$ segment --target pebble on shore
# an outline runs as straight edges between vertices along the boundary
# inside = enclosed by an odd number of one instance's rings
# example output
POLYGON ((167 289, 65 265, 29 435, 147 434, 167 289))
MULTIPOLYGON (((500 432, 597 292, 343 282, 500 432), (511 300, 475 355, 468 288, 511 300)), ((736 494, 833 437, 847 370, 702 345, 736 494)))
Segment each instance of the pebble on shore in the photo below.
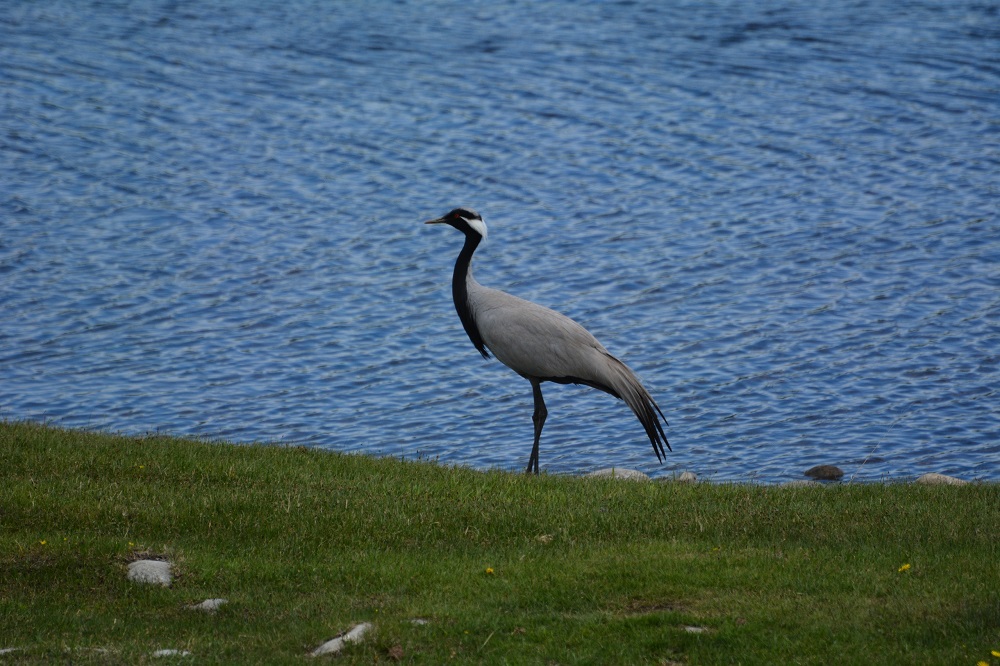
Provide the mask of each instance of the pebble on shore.
POLYGON ((184 657, 191 656, 192 653, 186 650, 170 649, 161 649, 153 652, 151 657, 158 658, 175 656, 178 657, 184 657))
POLYGON ((135 582, 150 584, 159 584, 164 586, 168 586, 172 583, 171 565, 169 562, 157 560, 138 560, 128 564, 128 579, 135 582))
POLYGON ((326 642, 318 647, 311 653, 314 657, 332 653, 336 653, 343 649, 345 643, 353 643, 360 642, 363 638, 373 627, 372 623, 363 622, 356 625, 349 631, 326 642))
POLYGON ((927 473, 915 479, 915 483, 925 485, 966 485, 970 482, 962 479, 937 473, 927 473))
POLYGON ((188 606, 189 609, 194 610, 199 610, 208 613, 216 613, 220 607, 228 602, 228 600, 223 598, 213 598, 211 599, 207 599, 200 603, 188 606))
POLYGON ((622 468, 604 468, 584 475, 588 478, 612 478, 635 481, 649 481, 650 477, 640 471, 622 468))
POLYGON ((807 470, 803 475, 816 479, 830 481, 839 480, 844 476, 844 472, 840 468, 833 465, 818 465, 807 470))

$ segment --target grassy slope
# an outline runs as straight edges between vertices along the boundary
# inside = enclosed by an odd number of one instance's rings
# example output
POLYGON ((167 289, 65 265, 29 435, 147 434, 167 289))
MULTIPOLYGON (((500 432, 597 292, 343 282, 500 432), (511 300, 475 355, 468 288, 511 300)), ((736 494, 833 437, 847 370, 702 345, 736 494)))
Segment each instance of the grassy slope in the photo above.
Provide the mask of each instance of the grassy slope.
POLYGON ((156 648, 190 649, 200 663, 304 662, 310 650, 362 619, 376 622, 376 636, 334 658, 340 663, 691 663, 987 663, 1000 665, 989 651, 1000 649, 1000 486, 924 487, 903 484, 792 488, 731 485, 648 483, 514 475, 289 448, 211 444, 159 437, 133 438, 65 431, 31 424, 0 424, 0 647, 23 647, 0 662, 143 663, 156 648), (181 574, 170 590, 127 583, 125 564, 142 552, 170 556, 181 574), (211 596, 231 600, 213 617, 184 608, 211 596), (688 625, 709 628, 703 634, 684 631, 688 625))

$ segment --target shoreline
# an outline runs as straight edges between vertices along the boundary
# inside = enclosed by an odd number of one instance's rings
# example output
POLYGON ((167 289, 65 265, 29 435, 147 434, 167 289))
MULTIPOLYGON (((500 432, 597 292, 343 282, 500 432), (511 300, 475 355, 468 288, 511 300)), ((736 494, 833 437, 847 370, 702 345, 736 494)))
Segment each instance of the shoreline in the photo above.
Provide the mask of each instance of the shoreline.
MULTIPOLYGON (((936 485, 1000 484, 1000 479, 994 480, 980 478, 968 479, 941 472, 924 472, 867 480, 856 480, 857 472, 850 476, 834 464, 820 464, 804 470, 800 478, 771 481, 762 481, 755 478, 718 478, 718 472, 707 475, 688 469, 653 475, 627 466, 609 465, 588 471, 550 472, 542 468, 542 474, 553 477, 592 478, 612 475, 613 470, 620 472, 620 478, 651 481, 659 483, 701 483, 741 485, 765 487, 784 487, 901 484, 913 483, 936 485)), ((138 433, 81 427, 68 427, 30 419, 20 420, 0 419, 0 426, 26 424, 62 431, 140 439, 169 439, 204 444, 239 447, 255 446, 279 449, 301 449, 334 455, 356 455, 370 458, 374 460, 387 459, 435 464, 446 468, 455 467, 483 473, 500 472, 516 475, 523 473, 519 467, 478 467, 461 463, 443 463, 436 457, 427 457, 420 454, 413 457, 374 454, 360 451, 340 451, 328 448, 278 441, 255 441, 249 442, 233 441, 218 437, 174 434, 160 431, 149 431, 138 433)))

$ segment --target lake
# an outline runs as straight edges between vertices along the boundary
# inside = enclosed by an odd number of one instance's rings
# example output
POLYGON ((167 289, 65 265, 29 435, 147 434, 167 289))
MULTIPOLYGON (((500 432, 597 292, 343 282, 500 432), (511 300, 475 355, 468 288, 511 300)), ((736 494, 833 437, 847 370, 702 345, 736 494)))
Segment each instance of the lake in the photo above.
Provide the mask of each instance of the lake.
POLYGON ((618 465, 665 477, 689 469, 707 480, 775 483, 797 478, 815 463, 837 464, 855 481, 908 478, 928 471, 1000 481, 1000 5, 987 2, 548 2, 74 2, 9 3, 0 14, 0 418, 133 433, 159 432, 241 442, 263 441, 511 470, 526 465, 532 437, 530 384, 497 362, 483 360, 466 337, 451 303, 450 278, 463 237, 452 229, 421 224, 461 204, 479 209, 491 230, 474 263, 479 281, 557 309, 582 323, 644 379, 666 415, 673 453, 659 466, 639 424, 622 402, 588 388, 545 384, 549 415, 541 445, 542 471, 576 474, 618 465))

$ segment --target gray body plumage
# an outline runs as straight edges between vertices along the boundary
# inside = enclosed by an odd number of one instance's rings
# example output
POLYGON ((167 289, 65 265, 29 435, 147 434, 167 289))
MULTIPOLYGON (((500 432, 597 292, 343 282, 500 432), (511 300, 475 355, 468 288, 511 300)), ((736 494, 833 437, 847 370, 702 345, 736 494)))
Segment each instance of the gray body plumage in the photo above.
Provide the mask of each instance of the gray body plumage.
POLYGON ((604 358, 609 358, 607 351, 587 330, 571 319, 555 311, 496 289, 480 286, 469 274, 468 282, 469 306, 486 345, 496 358, 519 374, 527 378, 547 379, 561 377, 576 377, 597 380, 592 375, 600 370, 604 358))
POLYGON ((479 285, 470 274, 468 280, 469 304, 486 346, 497 359, 525 378, 564 383, 581 383, 608 390, 618 396, 642 387, 631 371, 608 352, 598 340, 576 321, 556 311, 498 290, 479 285))
POLYGON ((662 413, 634 373, 623 363, 609 353, 597 339, 578 323, 561 313, 501 291, 483 286, 474 279, 471 269, 472 255, 485 233, 485 225, 479 215, 470 209, 461 208, 428 223, 447 223, 466 234, 466 242, 456 264, 453 280, 453 294, 457 312, 472 342, 486 358, 490 352, 501 362, 532 383, 535 405, 535 440, 527 471, 538 471, 538 444, 543 423, 547 414, 539 385, 544 381, 581 384, 597 388, 625 401, 641 422, 660 461, 665 455, 664 446, 669 446, 658 417, 662 418, 662 413))

